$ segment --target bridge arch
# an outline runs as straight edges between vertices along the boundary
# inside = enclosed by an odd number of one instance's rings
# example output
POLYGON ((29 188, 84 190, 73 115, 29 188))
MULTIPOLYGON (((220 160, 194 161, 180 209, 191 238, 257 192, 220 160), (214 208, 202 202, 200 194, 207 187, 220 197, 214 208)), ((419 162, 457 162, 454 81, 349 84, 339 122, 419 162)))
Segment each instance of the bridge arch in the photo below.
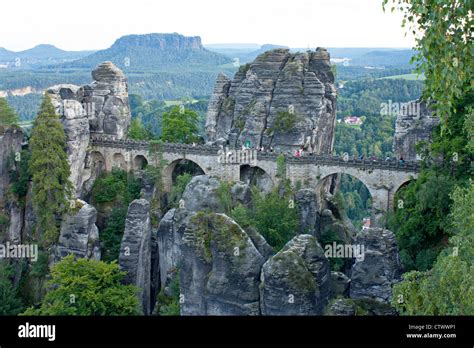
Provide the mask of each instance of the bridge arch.
POLYGON ((116 167, 125 170, 127 170, 127 164, 124 155, 121 153, 115 153, 112 158, 113 165, 111 166, 116 167))
POLYGON ((178 158, 173 161, 166 166, 163 171, 163 178, 164 188, 165 192, 170 192, 174 181, 178 174, 176 170, 182 166, 187 166, 188 168, 182 169, 182 172, 190 172, 194 171, 193 176, 206 174, 204 167, 195 161, 190 159, 184 158, 178 158))
POLYGON ((105 156, 99 151, 95 150, 90 153, 88 167, 92 169, 93 172, 100 172, 106 170, 106 163, 105 156))
POLYGON ((241 164, 240 167, 240 172, 239 177, 240 181, 244 182, 250 185, 255 185, 264 192, 270 192, 274 184, 272 179, 270 175, 264 169, 259 166, 252 166, 248 164, 241 164))
POLYGON ((136 155, 133 160, 133 169, 136 170, 141 170, 145 169, 148 164, 148 161, 144 155, 136 155))
POLYGON ((347 175, 360 181, 367 189, 371 199, 371 212, 370 214, 371 226, 380 226, 385 225, 385 221, 382 221, 384 215, 390 208, 391 203, 390 201, 393 197, 390 190, 385 187, 379 187, 373 183, 378 181, 376 180, 369 180, 370 176, 365 171, 361 171, 355 168, 346 168, 344 171, 339 168, 329 168, 320 178, 317 184, 318 193, 323 187, 323 185, 327 183, 330 178, 336 175, 347 175))
POLYGON ((410 184, 416 180, 416 178, 409 176, 397 183, 393 190, 393 195, 396 195, 397 193, 401 188, 406 186, 410 184))

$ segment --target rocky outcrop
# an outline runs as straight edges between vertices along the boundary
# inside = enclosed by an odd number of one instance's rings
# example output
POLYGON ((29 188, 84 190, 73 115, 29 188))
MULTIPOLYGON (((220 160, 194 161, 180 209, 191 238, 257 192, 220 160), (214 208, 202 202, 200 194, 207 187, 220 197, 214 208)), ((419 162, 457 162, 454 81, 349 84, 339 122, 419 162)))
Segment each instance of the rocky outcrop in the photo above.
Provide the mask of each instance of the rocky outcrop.
POLYGON ((337 298, 330 301, 326 307, 324 314, 331 316, 385 316, 390 315, 392 316, 397 315, 397 311, 388 304, 382 303, 372 300, 363 299, 359 300, 356 300, 348 298, 337 298))
MULTIPOLYGON (((217 191, 220 184, 219 180, 203 175, 193 177, 183 193, 179 208, 170 210, 164 215, 159 224, 157 231, 157 236, 159 253, 160 275, 162 287, 167 291, 167 286, 178 269, 179 263, 182 258, 181 249, 183 235, 190 218, 197 212, 206 210, 221 213, 225 210, 219 199, 217 191)), ((231 196, 233 204, 248 204, 251 198, 249 186, 241 182, 236 182, 231 187, 231 196)), ((247 232, 252 241, 266 259, 272 254, 272 249, 261 235, 257 231, 249 230, 247 232)))
POLYGON ((218 180, 204 175, 200 175, 192 178, 182 195, 181 201, 178 208, 169 210, 163 217, 159 224, 156 235, 157 235, 160 275, 161 283, 167 293, 167 288, 178 269, 179 263, 182 258, 181 253, 181 248, 184 231, 191 215, 196 212, 208 209, 215 212, 223 212, 223 208, 217 195, 217 189, 220 184, 218 180))
POLYGON ((230 218, 223 214, 209 213, 200 212, 193 216, 187 225, 183 238, 180 278, 180 286, 182 299, 181 310, 181 315, 259 315, 259 275, 264 259, 243 229, 230 218))
POLYGON ((298 235, 288 242, 283 249, 265 263, 261 271, 260 304, 262 315, 321 315, 328 300, 330 288, 330 273, 328 260, 325 258, 323 250, 315 238, 310 235, 298 235))
POLYGON ((295 205, 299 215, 299 223, 298 234, 308 234, 316 236, 316 233, 318 225, 320 207, 318 206, 318 202, 315 191, 310 189, 302 189, 297 191, 295 195, 295 205))
POLYGON ((245 227, 245 231, 251 240, 254 245, 260 253, 264 258, 266 260, 275 254, 273 249, 268 243, 262 235, 254 228, 250 226, 246 228, 245 227))
POLYGON ((246 184, 242 182, 237 182, 232 185, 231 190, 232 204, 235 206, 239 204, 241 204, 245 206, 249 205, 251 201, 251 190, 250 185, 246 184))
POLYGON ((151 282, 152 277, 151 270, 152 246, 151 223, 149 209, 149 201, 142 199, 137 199, 130 203, 127 214, 124 233, 120 249, 119 262, 120 268, 127 272, 124 280, 126 284, 131 284, 135 285, 140 289, 139 294, 140 303, 144 314, 147 315, 151 314, 153 309, 151 289, 152 289, 151 282))
POLYGON ((71 181, 75 187, 77 196, 81 196, 83 183, 92 175, 93 168, 88 165, 88 152, 90 133, 102 133, 110 135, 117 139, 122 139, 126 138, 131 119, 131 115, 129 106, 127 81, 124 73, 110 62, 104 62, 91 72, 94 80, 91 84, 82 87, 66 84, 50 87, 47 91, 63 123, 67 139, 68 158, 71 168, 71 181))
POLYGON ((166 293, 168 293, 168 289, 166 288, 177 273, 179 262, 181 258, 181 249, 182 239, 184 232, 187 213, 184 209, 170 209, 163 217, 160 222, 156 233, 158 250, 160 282, 166 293))
POLYGON ((421 159, 416 152, 416 144, 422 141, 429 143, 431 142, 431 136, 433 128, 439 123, 439 118, 432 115, 431 111, 424 102, 418 101, 412 101, 403 105, 398 109, 395 127, 395 131, 393 145, 393 151, 398 159, 402 158, 406 161, 413 161, 421 159))
POLYGON ((214 212, 223 212, 223 207, 217 195, 217 190, 220 184, 219 180, 215 178, 204 175, 200 175, 192 178, 182 195, 182 199, 181 206, 190 211, 195 212, 208 209, 214 212))
POLYGON ((100 250, 99 231, 95 224, 97 217, 97 212, 94 207, 81 200, 75 200, 75 206, 72 212, 64 217, 61 224, 59 240, 55 252, 55 262, 72 253, 75 257, 99 260, 101 255, 100 250))
POLYGON ((344 298, 339 298, 330 301, 327 306, 325 310, 325 315, 334 316, 353 316, 357 314, 358 308, 354 301, 350 299, 344 298))
POLYGON ((90 85, 83 87, 84 93, 82 103, 88 105, 91 109, 89 115, 90 128, 92 132, 96 132, 115 135, 117 139, 122 139, 126 138, 131 119, 128 98, 128 89, 127 80, 123 72, 110 62, 104 62, 91 72, 94 82, 90 85))
POLYGON ((344 273, 340 272, 335 272, 331 271, 331 297, 335 298, 339 296, 348 297, 349 295, 350 282, 351 282, 350 278, 345 275, 344 273))
POLYGON ((392 285, 400 280, 402 272, 402 266, 399 257, 398 248, 394 234, 389 230, 378 228, 369 228, 358 233, 356 237, 355 243, 364 247, 364 252, 363 257, 356 259, 352 267, 351 283, 350 290, 350 297, 354 299, 366 299, 386 303, 390 301, 392 293, 392 285))
POLYGON ((278 150, 294 149, 304 146, 310 151, 317 153, 330 153, 333 145, 333 137, 335 122, 335 110, 336 92, 328 52, 319 47, 316 51, 292 54, 288 49, 275 49, 259 55, 254 62, 241 66, 231 82, 223 75, 218 76, 209 107, 206 125, 208 140, 214 142, 220 139, 229 140, 229 145, 239 147, 249 141, 252 146, 273 147, 278 150))
POLYGON ((62 99, 65 98, 74 98, 79 91, 79 87, 72 85, 60 85, 48 88, 48 93, 57 112, 61 117, 62 122, 66 136, 68 158, 71 172, 70 179, 76 189, 76 194, 79 194, 82 183, 83 170, 85 162, 87 149, 89 145, 90 132, 88 116, 80 101, 73 99, 62 99))

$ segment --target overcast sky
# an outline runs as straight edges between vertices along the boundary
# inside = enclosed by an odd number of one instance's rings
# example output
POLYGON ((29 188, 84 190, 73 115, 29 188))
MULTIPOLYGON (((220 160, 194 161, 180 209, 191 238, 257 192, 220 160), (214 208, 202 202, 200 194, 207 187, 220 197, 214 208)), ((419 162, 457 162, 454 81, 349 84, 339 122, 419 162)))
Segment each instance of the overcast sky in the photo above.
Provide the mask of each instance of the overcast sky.
POLYGON ((26 49, 42 43, 52 44, 66 50, 104 49, 110 46, 119 37, 127 34, 162 33, 176 32, 188 36, 201 36, 203 44, 228 43, 268 43, 299 47, 413 47, 413 37, 405 37, 405 31, 401 27, 401 15, 382 12, 382 0, 182 0, 81 0, 77 1, 57 0, 1 0, 0 7, 2 18, 0 25, 0 46, 15 51, 26 49))

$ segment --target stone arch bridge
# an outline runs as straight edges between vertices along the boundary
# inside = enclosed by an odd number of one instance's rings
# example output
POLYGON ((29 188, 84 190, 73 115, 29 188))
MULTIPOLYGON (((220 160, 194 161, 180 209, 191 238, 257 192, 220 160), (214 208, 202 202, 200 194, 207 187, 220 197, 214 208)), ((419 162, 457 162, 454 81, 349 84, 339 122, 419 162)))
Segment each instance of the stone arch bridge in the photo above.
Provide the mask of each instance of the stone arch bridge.
MULTIPOLYGON (((185 159, 194 162, 207 175, 216 177, 222 180, 233 181, 241 180, 242 168, 246 166, 261 168, 265 176, 270 178, 273 184, 279 180, 277 173, 277 153, 231 150, 227 152, 216 146, 162 143, 158 152, 153 151, 148 142, 127 140, 116 140, 112 137, 100 134, 92 134, 89 155, 92 166, 100 162, 102 167, 109 172, 114 167, 119 167, 128 171, 142 169, 146 164, 157 165, 160 157, 166 161, 163 174, 163 182, 165 191, 170 191, 172 184, 172 173, 178 163, 185 159)), ((378 224, 378 217, 393 209, 394 199, 395 194, 400 187, 410 181, 417 178, 419 168, 416 162, 409 162, 402 165, 397 162, 392 162, 361 160, 344 160, 343 158, 329 155, 310 155, 298 158, 286 154, 286 175, 294 185, 300 181, 303 187, 312 187, 317 188, 328 177, 338 174, 348 174, 360 180, 368 189, 372 197, 373 215, 374 222, 378 224)))

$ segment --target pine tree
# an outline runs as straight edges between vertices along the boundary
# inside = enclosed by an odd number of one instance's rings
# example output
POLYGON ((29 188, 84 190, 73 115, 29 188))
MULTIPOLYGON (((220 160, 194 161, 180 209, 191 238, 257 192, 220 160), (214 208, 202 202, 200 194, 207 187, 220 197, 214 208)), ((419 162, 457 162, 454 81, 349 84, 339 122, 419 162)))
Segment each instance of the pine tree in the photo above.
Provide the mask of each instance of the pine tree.
POLYGON ((0 98, 0 125, 7 125, 17 124, 18 122, 18 118, 15 112, 8 104, 6 99, 4 98, 0 98))
POLYGON ((47 246, 57 241, 58 233, 57 219, 69 209, 69 200, 72 196, 72 183, 69 181, 70 171, 66 150, 66 137, 63 126, 55 112, 54 108, 48 95, 44 95, 39 113, 35 121, 30 140, 31 156, 29 164, 30 171, 32 175, 33 191, 33 203, 38 219, 37 231, 42 233, 42 243, 47 246))

